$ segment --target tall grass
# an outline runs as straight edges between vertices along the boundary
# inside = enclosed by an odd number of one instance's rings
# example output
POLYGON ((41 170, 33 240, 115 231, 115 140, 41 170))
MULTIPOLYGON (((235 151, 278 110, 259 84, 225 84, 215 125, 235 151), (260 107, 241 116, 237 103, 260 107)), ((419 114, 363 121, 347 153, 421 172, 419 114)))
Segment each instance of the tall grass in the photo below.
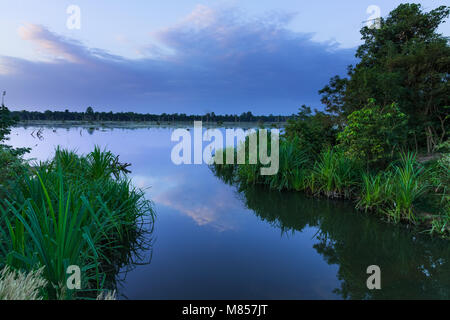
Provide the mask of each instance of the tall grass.
POLYGON ((426 174, 423 166, 417 162, 415 153, 405 153, 401 155, 400 160, 390 165, 386 171, 373 175, 367 173, 363 173, 359 200, 357 204, 357 208, 365 210, 377 211, 387 214, 389 218, 397 222, 401 220, 406 220, 412 222, 416 222, 416 204, 428 190, 428 184, 426 180, 426 174))
POLYGON ((360 175, 361 169, 356 161, 348 158, 343 154, 330 148, 320 154, 319 160, 315 162, 310 179, 310 188, 313 193, 323 194, 330 198, 351 198, 355 191, 355 188, 358 183, 358 179, 360 175))
POLYGON ((121 174, 125 174, 130 172, 127 168, 130 164, 123 164, 119 162, 119 157, 106 150, 101 151, 99 147, 95 145, 94 151, 88 154, 86 158, 89 164, 88 168, 91 170, 87 173, 94 179, 111 176, 112 175, 118 179, 119 179, 121 174))
MULTIPOLYGON (((227 148, 221 153, 225 159, 227 153, 234 152, 236 158, 239 148, 245 148, 246 152, 245 164, 214 164, 212 167, 214 172, 227 182, 237 181, 240 185, 244 186, 265 185, 271 189, 278 190, 303 190, 306 186, 307 171, 310 170, 310 155, 301 150, 297 146, 298 142, 296 138, 292 139, 281 139, 279 146, 279 169, 278 174, 265 176, 261 175, 261 171, 262 165, 258 160, 256 164, 251 164, 249 160, 249 143, 250 137, 246 137, 246 139, 241 145, 236 148, 227 148)), ((259 139, 257 139, 256 151, 258 156, 260 151, 259 139)), ((268 153, 271 153, 270 144, 268 146, 268 153)), ((270 139, 270 133, 267 138, 270 139)))
POLYGON ((11 270, 11 268, 7 266, 0 271, 0 300, 42 300, 44 297, 44 289, 47 285, 47 281, 42 276, 43 268, 35 271, 31 271, 27 274, 20 271, 11 270))
POLYGON ((431 199, 431 204, 437 207, 437 214, 434 215, 430 231, 450 238, 450 195, 449 191, 450 185, 450 152, 449 154, 450 141, 441 146, 447 149, 443 154, 441 158, 431 164, 429 171, 429 179, 430 187, 434 190, 431 199))
POLYGON ((265 177, 267 183, 271 189, 284 190, 296 190, 298 191, 306 189, 306 177, 310 169, 310 155, 301 150, 297 147, 298 143, 297 138, 289 140, 285 139, 280 143, 279 158, 279 173, 275 175, 265 177))
POLYGON ((73 151, 57 149, 53 160, 37 165, 31 174, 21 178, 16 189, 0 206, 1 213, 0 228, 0 252, 7 264, 18 269, 31 270, 36 267, 45 266, 43 275, 48 282, 47 290, 49 298, 74 298, 74 291, 65 290, 67 277, 66 270, 69 265, 79 265, 82 271, 83 288, 86 292, 100 290, 104 287, 108 269, 119 259, 122 249, 129 249, 139 236, 139 220, 149 216, 152 220, 154 215, 150 201, 145 200, 143 192, 132 187, 129 180, 120 176, 123 167, 111 153, 96 149, 85 157, 76 155, 73 151))
POLYGON ((384 170, 373 173, 364 171, 361 163, 348 157, 338 150, 329 148, 317 156, 306 153, 299 149, 295 139, 285 139, 280 140, 280 165, 278 174, 271 176, 264 176, 260 175, 261 164, 250 164, 227 166, 214 164, 214 172, 221 177, 225 175, 228 182, 237 182, 242 188, 259 184, 275 190, 282 190, 301 191, 330 198, 342 198, 354 200, 358 209, 387 215, 389 219, 395 222, 403 221, 417 223, 418 204, 423 205, 424 198, 431 195, 434 199, 440 193, 439 208, 440 212, 432 221, 432 232, 447 234, 450 228, 450 203, 447 190, 448 186, 450 167, 448 157, 441 159, 436 166, 429 170, 425 170, 423 165, 417 161, 415 154, 410 152, 401 154, 400 159, 394 162, 384 170), (434 191, 428 182, 431 178, 434 191))
POLYGON ((385 184, 386 182, 384 173, 379 173, 375 175, 368 173, 362 173, 362 182, 360 188, 360 196, 358 201, 356 207, 365 211, 372 211, 378 209, 386 203, 385 184))
MULTIPOLYGON (((343 154, 330 149, 324 152, 320 155, 318 160, 314 163, 314 156, 298 147, 298 138, 290 138, 292 139, 281 138, 279 146, 279 169, 278 173, 274 175, 264 176, 260 174, 261 164, 249 164, 247 153, 246 164, 229 166, 231 165, 217 164, 213 165, 213 171, 220 176, 226 176, 226 180, 230 181, 230 175, 234 175, 234 180, 243 186, 266 185, 268 188, 280 191, 285 190, 306 191, 315 194, 323 194, 329 197, 342 197, 349 198, 353 193, 358 180, 358 174, 360 169, 356 161, 346 158, 343 154)), ((248 148, 248 138, 242 147, 248 148)), ((259 153, 259 144, 257 149, 259 153)))
MULTIPOLYGON (((66 283, 66 270, 71 264, 83 267, 83 273, 84 287, 90 282, 92 275, 98 276, 99 260, 99 254, 101 254, 100 240, 107 236, 107 232, 113 222, 103 218, 100 220, 101 212, 95 212, 85 196, 74 197, 70 190, 65 190, 62 174, 59 174, 58 192, 54 195, 58 198, 54 200, 39 175, 36 181, 40 186, 33 185, 35 181, 30 178, 28 182, 40 192, 35 196, 27 200, 22 204, 5 201, 5 206, 2 210, 7 223, 11 245, 6 258, 7 264, 19 268, 28 270, 36 266, 46 266, 44 276, 51 283, 48 287, 50 298, 58 298, 64 290, 66 283)), ((101 279, 97 278, 95 283, 99 284, 101 279)))
POLYGON ((226 164, 226 155, 229 153, 233 153, 235 159, 237 153, 234 147, 230 147, 222 150, 217 150, 213 158, 214 164, 210 166, 211 170, 213 171, 215 175, 221 178, 224 182, 228 184, 232 184, 235 182, 236 168, 236 164, 226 164), (216 162, 220 163, 222 164, 216 164, 216 162))
POLYGON ((422 165, 417 162, 415 153, 408 152, 401 155, 401 158, 398 164, 391 165, 390 175, 389 180, 386 184, 386 189, 385 193, 388 198, 390 203, 390 207, 387 211, 392 218, 397 221, 404 218, 410 221, 416 221, 415 210, 415 205, 418 200, 427 190, 427 184, 424 178, 424 169, 422 165))

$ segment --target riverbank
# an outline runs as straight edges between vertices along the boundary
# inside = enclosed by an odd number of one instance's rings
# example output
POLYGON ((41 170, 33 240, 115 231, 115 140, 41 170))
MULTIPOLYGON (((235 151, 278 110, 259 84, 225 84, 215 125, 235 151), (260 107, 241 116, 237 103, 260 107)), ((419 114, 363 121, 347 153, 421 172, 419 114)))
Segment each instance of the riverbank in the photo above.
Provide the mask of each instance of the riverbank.
MULTIPOLYGON (((86 129, 94 129, 125 128, 129 129, 138 128, 164 128, 169 127, 180 128, 193 127, 193 121, 158 122, 156 121, 144 121, 140 122, 132 121, 65 121, 39 120, 33 120, 31 121, 19 121, 13 126, 18 127, 33 127, 58 128, 78 127, 86 129)), ((282 128, 286 126, 287 122, 270 122, 266 123, 248 122, 221 122, 203 121, 202 126, 206 128, 233 128, 237 127, 245 129, 262 127, 273 128, 282 128)))
MULTIPOLYGON (((416 155, 411 152, 401 154, 399 158, 386 165, 384 169, 374 170, 368 170, 365 163, 349 157, 344 153, 334 148, 329 148, 315 155, 298 148, 299 138, 290 139, 283 137, 280 142, 279 153, 279 171, 274 175, 261 175, 262 164, 249 164, 249 159, 247 154, 246 164, 239 165, 219 164, 215 163, 212 168, 215 174, 226 182, 237 185, 241 188, 253 187, 259 185, 278 192, 301 192, 315 197, 333 199, 340 199, 353 202, 356 209, 372 213, 389 222, 405 224, 416 227, 422 232, 428 232, 450 240, 450 198, 447 191, 449 178, 450 162, 450 157, 448 153, 433 157, 427 162, 419 162, 416 155)), ((223 155, 231 151, 236 159, 239 148, 224 150, 223 155)), ((248 148, 249 137, 241 148, 248 148)))

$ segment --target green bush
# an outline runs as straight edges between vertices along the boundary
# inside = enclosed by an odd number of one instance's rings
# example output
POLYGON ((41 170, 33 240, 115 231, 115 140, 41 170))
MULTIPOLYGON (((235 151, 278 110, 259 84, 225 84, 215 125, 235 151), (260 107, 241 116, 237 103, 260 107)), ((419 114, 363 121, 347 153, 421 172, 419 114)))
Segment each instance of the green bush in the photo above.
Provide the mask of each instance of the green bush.
POLYGON ((29 171, 29 167, 26 161, 23 160, 21 156, 19 156, 13 152, 10 148, 6 148, 0 145, 0 165, 2 169, 0 171, 0 198, 6 197, 6 193, 14 189, 16 184, 16 177, 20 176, 24 174, 29 171))
POLYGON ((382 163, 394 158, 395 154, 399 152, 406 139, 406 129, 407 119, 406 115, 402 113, 397 105, 393 104, 382 107, 376 105, 375 100, 370 99, 368 104, 360 110, 355 111, 348 116, 347 123, 343 131, 338 134, 338 140, 342 149, 348 157, 364 161, 369 165, 382 163))
POLYGON ((311 108, 303 105, 300 110, 295 119, 290 119, 285 129, 285 137, 290 140, 294 139, 298 146, 298 148, 311 155, 315 156, 321 153, 321 151, 331 146, 335 145, 336 141, 337 129, 334 118, 329 114, 316 110, 313 115, 311 108))

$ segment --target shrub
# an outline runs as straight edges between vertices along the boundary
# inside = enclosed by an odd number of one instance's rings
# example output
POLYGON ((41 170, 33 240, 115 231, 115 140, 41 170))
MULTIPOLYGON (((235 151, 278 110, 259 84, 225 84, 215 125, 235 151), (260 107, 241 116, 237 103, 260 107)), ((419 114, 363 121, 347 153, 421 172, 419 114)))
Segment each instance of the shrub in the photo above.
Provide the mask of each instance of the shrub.
POLYGON ((295 139, 298 146, 298 148, 309 154, 314 156, 319 154, 323 150, 335 144, 337 132, 337 128, 334 123, 334 120, 332 116, 323 112, 315 110, 313 115, 311 108, 303 105, 295 119, 291 119, 289 120, 285 130, 285 135, 288 140, 295 139))
POLYGON ((340 146, 344 151, 348 157, 361 160, 366 161, 368 165, 381 163, 393 158, 394 154, 399 151, 406 138, 406 129, 407 119, 406 115, 402 113, 397 105, 393 104, 382 107, 375 104, 375 100, 370 99, 367 105, 360 110, 355 111, 348 116, 347 123, 343 131, 338 134, 338 139, 340 146))
POLYGON ((25 174, 29 169, 27 162, 23 160, 21 156, 16 155, 11 149, 0 146, 0 164, 1 168, 0 173, 0 197, 4 197, 8 191, 14 190, 16 182, 16 177, 25 174))

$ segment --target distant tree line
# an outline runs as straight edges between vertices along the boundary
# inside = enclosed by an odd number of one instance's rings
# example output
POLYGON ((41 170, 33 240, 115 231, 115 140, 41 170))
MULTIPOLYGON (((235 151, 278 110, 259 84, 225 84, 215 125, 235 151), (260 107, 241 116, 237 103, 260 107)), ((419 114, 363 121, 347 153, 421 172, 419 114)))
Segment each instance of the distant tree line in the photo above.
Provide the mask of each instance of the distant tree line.
POLYGON ((34 121, 38 120, 61 121, 126 121, 141 122, 148 121, 161 122, 190 121, 201 120, 207 122, 285 122, 296 117, 296 115, 287 116, 285 115, 254 115, 249 111, 239 115, 233 114, 218 115, 213 112, 200 115, 190 115, 183 113, 165 114, 167 113, 157 114, 146 114, 131 112, 95 112, 92 107, 88 107, 85 112, 73 112, 66 109, 65 111, 53 111, 47 110, 43 112, 22 110, 23 111, 11 111, 14 118, 19 121, 34 121))

